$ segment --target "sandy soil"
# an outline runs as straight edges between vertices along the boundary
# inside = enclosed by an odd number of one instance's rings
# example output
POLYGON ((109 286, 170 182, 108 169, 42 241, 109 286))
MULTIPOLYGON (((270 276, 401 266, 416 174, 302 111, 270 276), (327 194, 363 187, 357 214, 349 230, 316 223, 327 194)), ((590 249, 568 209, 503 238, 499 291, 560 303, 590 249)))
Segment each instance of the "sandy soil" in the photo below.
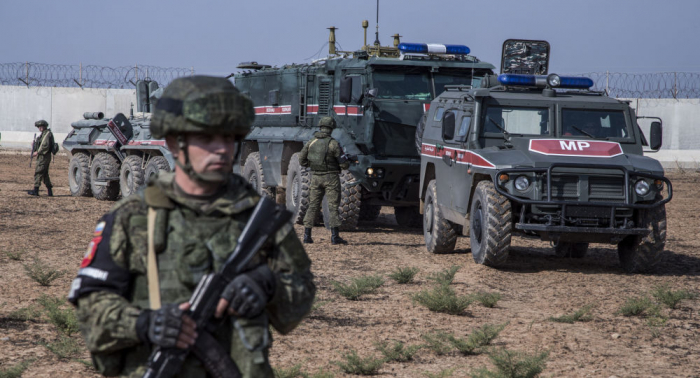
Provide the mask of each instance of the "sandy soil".
MULTIPOLYGON (((620 270, 614 245, 593 245, 587 257, 581 260, 556 258, 548 243, 515 237, 508 265, 500 271, 473 263, 467 238, 459 239, 456 253, 434 256, 425 250, 422 232, 402 229, 395 224, 391 208, 384 208, 378 220, 364 225, 356 232, 343 233, 350 246, 330 246, 330 234, 318 226, 313 232, 316 243, 306 248, 313 262, 319 300, 328 301, 288 336, 276 334, 271 356, 274 367, 286 368, 301 363, 303 371, 314 372, 322 367, 335 373, 336 377, 344 376, 335 364, 341 353, 356 349, 361 356, 380 356, 373 345, 378 341, 398 340, 410 345, 422 343, 421 335, 432 330, 444 330, 463 338, 480 325, 510 322, 493 344, 498 347, 529 352, 549 350, 545 376, 566 377, 700 377, 700 301, 683 301, 678 309, 662 311, 669 321, 653 333, 645 318, 625 317, 616 313, 629 297, 648 294, 657 284, 700 292, 700 215, 700 205, 694 197, 700 174, 670 175, 674 185, 674 199, 667 205, 668 223, 667 257, 656 275, 629 275, 620 270), (462 316, 434 313, 411 302, 410 295, 430 286, 427 275, 455 265, 461 266, 452 285, 459 294, 487 291, 503 294, 495 309, 472 304, 462 316), (387 278, 377 293, 356 301, 347 300, 333 291, 331 281, 346 281, 365 274, 387 274, 399 266, 420 267, 415 284, 400 285, 387 278), (547 318, 567 314, 587 304, 595 304, 592 321, 569 324, 550 322, 547 318)), ((34 304, 42 294, 65 298, 98 217, 113 203, 70 196, 67 184, 68 156, 58 156, 50 169, 56 197, 48 198, 43 187, 39 199, 25 194, 32 185, 33 169, 28 168, 28 156, 6 151, 0 155, 0 370, 24 360, 35 358, 23 377, 92 377, 96 373, 78 360, 90 360, 87 352, 63 361, 41 344, 57 339, 58 331, 47 321, 25 322, 7 320, 8 313, 34 304), (44 288, 25 275, 24 265, 36 258, 67 274, 44 288), (9 257, 20 253, 21 262, 9 257)), ((419 351, 411 363, 386 363, 379 372, 381 376, 418 377, 455 367, 454 377, 466 376, 475 368, 491 365, 486 355, 466 356, 454 353, 440 356, 426 349, 419 351)))

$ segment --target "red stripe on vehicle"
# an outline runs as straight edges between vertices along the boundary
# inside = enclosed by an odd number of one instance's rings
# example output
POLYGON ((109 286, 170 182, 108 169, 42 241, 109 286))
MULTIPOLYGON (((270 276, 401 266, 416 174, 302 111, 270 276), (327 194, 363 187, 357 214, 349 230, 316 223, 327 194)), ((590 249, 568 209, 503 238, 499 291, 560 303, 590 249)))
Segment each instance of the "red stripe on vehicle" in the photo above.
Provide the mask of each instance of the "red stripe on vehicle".
POLYGON ((471 151, 446 147, 443 147, 439 149, 434 145, 426 144, 422 144, 421 151, 422 155, 430 157, 442 158, 444 156, 450 156, 456 163, 463 164, 470 164, 477 167, 488 168, 495 168, 496 166, 478 154, 471 151))
POLYGON ((261 106, 255 107, 255 111, 256 115, 278 115, 291 114, 291 105, 285 105, 281 106, 261 106))

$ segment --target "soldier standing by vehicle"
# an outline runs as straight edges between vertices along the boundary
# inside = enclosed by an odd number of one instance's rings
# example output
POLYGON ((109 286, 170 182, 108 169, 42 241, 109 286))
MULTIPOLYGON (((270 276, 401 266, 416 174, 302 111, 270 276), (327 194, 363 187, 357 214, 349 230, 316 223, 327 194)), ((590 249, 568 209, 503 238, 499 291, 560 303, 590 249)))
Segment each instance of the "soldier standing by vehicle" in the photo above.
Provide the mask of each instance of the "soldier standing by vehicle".
POLYGON ((39 137, 34 141, 33 152, 31 158, 37 157, 34 179, 34 189, 27 192, 29 195, 38 196, 39 194, 39 188, 42 182, 43 181, 47 188, 49 197, 53 196, 52 185, 49 176, 49 167, 51 160, 51 154, 54 149, 54 138, 52 133, 48 128, 48 123, 44 120, 35 122, 35 127, 37 127, 41 133, 39 137))
MULTIPOLYGON (((143 376, 150 353, 155 347, 188 349, 203 335, 185 311, 190 308, 189 299, 202 276, 219 269, 229 256, 260 197, 241 177, 231 172, 242 140, 249 133, 254 115, 252 103, 238 92, 227 79, 202 76, 193 76, 175 80, 166 88, 153 113, 150 129, 155 138, 164 138, 176 162, 175 173, 161 173, 143 190, 118 202, 98 223, 94 235, 69 295, 69 300, 76 305, 80 327, 96 368, 104 375, 143 376)), ((215 313, 216 318, 226 317, 217 328, 205 330, 233 361, 244 377, 273 377, 273 372, 269 362, 269 324, 284 335, 295 328, 311 308, 315 291, 309 260, 291 224, 287 223, 272 236, 246 266, 247 270, 233 279, 223 292, 215 313)), ((204 377, 208 374, 201 361, 189 353, 176 377, 204 377)))
POLYGON ((313 243, 311 235, 313 225, 323 200, 324 193, 327 199, 330 214, 331 244, 347 244, 347 242, 339 236, 339 228, 341 224, 338 210, 340 199, 341 188, 339 175, 341 170, 349 168, 349 163, 341 159, 342 149, 337 141, 329 135, 336 126, 335 120, 331 117, 322 117, 319 122, 320 131, 314 134, 314 138, 306 143, 300 153, 299 159, 300 165, 311 168, 312 173, 309 206, 303 221, 305 229, 303 243, 313 243))

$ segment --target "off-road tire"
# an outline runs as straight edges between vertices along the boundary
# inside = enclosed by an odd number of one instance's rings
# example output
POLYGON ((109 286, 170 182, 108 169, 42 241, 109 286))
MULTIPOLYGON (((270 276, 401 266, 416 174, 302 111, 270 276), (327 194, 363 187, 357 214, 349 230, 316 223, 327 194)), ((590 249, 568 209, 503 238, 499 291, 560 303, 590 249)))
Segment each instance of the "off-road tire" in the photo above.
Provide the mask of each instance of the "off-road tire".
POLYGON ((422 139, 427 119, 427 111, 420 119, 417 125, 415 135, 415 147, 418 154, 420 156, 422 152, 422 139))
POLYGON ((555 245, 555 255, 560 257, 571 258, 575 258, 577 259, 584 258, 587 252, 589 247, 589 243, 560 242, 555 245))
POLYGON ((309 205, 309 201, 311 173, 308 167, 301 166, 299 162, 299 153, 296 153, 291 156, 287 172, 286 191, 286 208, 293 213, 293 222, 301 225, 308 209, 309 205))
POLYGON ((394 213, 395 219, 398 225, 405 228, 421 228, 423 224, 423 216, 420 212, 418 206, 409 206, 407 207, 394 207, 394 213))
POLYGON ((126 197, 133 194, 145 185, 145 171, 142 167, 143 158, 136 155, 130 155, 123 160, 121 166, 119 183, 122 197, 126 197))
POLYGON ((266 196, 274 200, 275 200, 275 192, 274 187, 268 186, 263 170, 259 152, 254 152, 249 154, 246 160, 243 171, 243 176, 261 196, 266 196))
POLYGON ((172 170, 166 158, 162 156, 156 156, 149 159, 144 171, 144 182, 147 183, 152 179, 157 176, 160 171, 169 172, 172 170))
POLYGON ((429 182, 425 198, 425 210, 423 216, 423 230, 426 248, 430 253, 445 253, 453 251, 455 248, 458 234, 455 225, 443 217, 437 204, 437 194, 436 179, 429 182))
POLYGON ((373 205, 369 203, 369 199, 363 199, 360 205, 359 221, 375 221, 379 217, 381 210, 381 205, 373 205))
MULTIPOLYGON (((349 184, 355 182, 354 176, 348 170, 344 170, 340 173, 341 195, 339 207, 339 216, 341 224, 339 230, 347 231, 356 229, 359 221, 361 202, 361 189, 360 185, 354 184, 349 184)), ((330 214, 326 197, 324 196, 322 207, 323 222, 328 229, 330 228, 329 223, 330 214)))
POLYGON ((73 154, 70 161, 68 170, 69 184, 71 195, 75 197, 82 196, 87 197, 92 196, 92 192, 90 184, 90 156, 87 154, 82 152, 78 152, 73 154))
POLYGON ((492 181, 480 181, 476 187, 472 201, 470 213, 470 242, 473 259, 476 263, 494 267, 502 266, 507 260, 511 243, 512 223, 511 203, 507 198, 496 192, 492 181))
POLYGON ((120 164, 118 159, 113 155, 105 152, 101 152, 96 155, 92 162, 90 170, 90 176, 91 190, 95 198, 99 200, 116 200, 119 195, 120 188, 118 180, 110 181, 104 185, 96 185, 100 178, 118 178, 120 171, 120 164))
POLYGON ((643 273, 652 272, 663 259, 667 228, 665 204, 657 207, 649 209, 639 209, 637 219, 638 228, 647 228, 650 232, 648 235, 631 235, 622 240, 618 245, 618 254, 622 268, 629 273, 643 273))

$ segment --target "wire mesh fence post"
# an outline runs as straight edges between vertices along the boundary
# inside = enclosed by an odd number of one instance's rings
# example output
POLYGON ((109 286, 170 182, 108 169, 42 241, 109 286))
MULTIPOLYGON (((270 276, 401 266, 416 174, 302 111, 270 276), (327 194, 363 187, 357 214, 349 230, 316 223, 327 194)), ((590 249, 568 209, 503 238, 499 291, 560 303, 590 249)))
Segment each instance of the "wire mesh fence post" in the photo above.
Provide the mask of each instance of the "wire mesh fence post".
POLYGON ((606 94, 610 95, 609 94, 610 92, 609 89, 609 71, 606 71, 606 94))
POLYGON ((677 72, 674 72, 674 76, 673 91, 673 98, 676 99, 677 99, 678 92, 677 85, 677 72))
POLYGON ((25 82, 26 84, 28 88, 29 86, 29 64, 27 61, 25 64, 26 68, 26 73, 25 82))
POLYGON ((135 67, 135 82, 138 82, 139 78, 138 75, 138 64, 136 64, 135 67))

